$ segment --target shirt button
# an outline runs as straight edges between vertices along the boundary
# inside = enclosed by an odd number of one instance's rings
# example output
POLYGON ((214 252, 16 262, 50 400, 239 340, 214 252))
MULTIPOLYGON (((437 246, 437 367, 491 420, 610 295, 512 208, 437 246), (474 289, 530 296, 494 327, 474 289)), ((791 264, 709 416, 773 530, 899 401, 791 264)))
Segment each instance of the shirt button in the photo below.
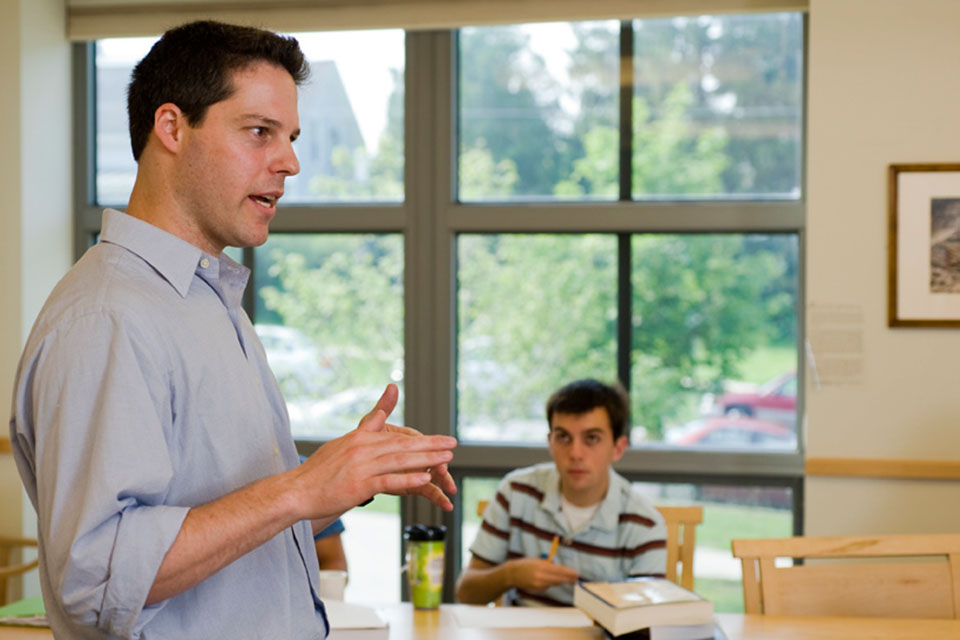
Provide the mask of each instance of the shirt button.
POLYGON ((208 258, 204 257, 205 258, 202 258, 200 262, 200 267, 205 268, 209 267, 210 262, 208 258))

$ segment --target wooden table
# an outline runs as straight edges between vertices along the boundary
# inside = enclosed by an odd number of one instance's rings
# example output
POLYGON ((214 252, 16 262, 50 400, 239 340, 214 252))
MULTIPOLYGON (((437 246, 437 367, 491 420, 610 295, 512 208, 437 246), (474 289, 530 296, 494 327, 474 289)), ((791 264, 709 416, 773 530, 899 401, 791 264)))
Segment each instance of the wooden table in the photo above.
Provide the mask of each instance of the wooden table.
MULTIPOLYGON (((960 620, 941 620, 877 618, 799 617, 729 614, 718 614, 717 619, 729 640, 955 640, 960 638, 960 620)), ((596 628, 484 629, 458 627, 453 614, 454 608, 466 605, 443 605, 439 611, 414 611, 408 603, 379 608, 390 622, 390 640, 602 640, 603 634, 596 628)), ((0 627, 0 640, 50 640, 53 636, 49 629, 39 629, 0 627)))

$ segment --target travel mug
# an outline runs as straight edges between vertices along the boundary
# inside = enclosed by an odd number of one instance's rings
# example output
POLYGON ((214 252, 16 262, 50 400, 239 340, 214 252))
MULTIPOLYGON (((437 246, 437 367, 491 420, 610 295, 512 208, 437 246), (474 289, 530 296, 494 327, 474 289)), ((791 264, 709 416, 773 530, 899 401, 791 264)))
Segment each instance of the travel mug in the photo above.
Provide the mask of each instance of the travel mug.
POLYGON ((407 570, 412 602, 416 609, 435 609, 441 603, 443 579, 445 526, 410 525, 405 528, 404 536, 407 541, 407 570))

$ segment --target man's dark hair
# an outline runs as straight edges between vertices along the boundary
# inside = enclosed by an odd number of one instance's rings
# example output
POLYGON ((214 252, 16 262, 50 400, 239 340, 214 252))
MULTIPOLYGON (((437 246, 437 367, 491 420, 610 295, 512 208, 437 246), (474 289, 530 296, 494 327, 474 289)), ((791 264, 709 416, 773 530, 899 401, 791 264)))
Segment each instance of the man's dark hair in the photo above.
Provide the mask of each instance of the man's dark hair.
POLYGON ((155 111, 164 103, 175 103, 186 116, 191 127, 201 124, 210 105, 229 98, 235 90, 231 81, 232 73, 260 62, 266 62, 285 69, 299 86, 306 78, 310 69, 296 39, 257 28, 233 25, 212 21, 197 21, 174 28, 166 32, 134 69, 128 91, 128 112, 131 143, 134 159, 138 161, 154 125, 155 111))
POLYGON ((629 398, 627 392, 619 382, 609 385, 594 379, 580 379, 567 384, 553 393, 547 401, 546 410, 548 425, 552 425, 552 416, 556 413, 579 415, 589 412, 598 407, 604 408, 607 412, 610 422, 614 440, 624 435, 629 411, 629 398))

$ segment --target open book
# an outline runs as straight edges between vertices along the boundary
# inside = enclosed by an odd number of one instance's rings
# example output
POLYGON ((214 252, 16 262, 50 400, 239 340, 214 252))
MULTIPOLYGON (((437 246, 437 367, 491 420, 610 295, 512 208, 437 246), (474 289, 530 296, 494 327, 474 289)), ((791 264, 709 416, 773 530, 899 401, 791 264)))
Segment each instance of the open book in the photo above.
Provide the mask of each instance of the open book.
POLYGON ((45 614, 45 609, 41 595, 14 602, 0 608, 0 626, 21 626, 50 627, 45 614))
POLYGON ((694 593, 668 580, 659 578, 634 578, 618 582, 580 582, 574 588, 574 604, 614 637, 641 629, 668 625, 672 626, 713 625, 713 604, 694 593))

